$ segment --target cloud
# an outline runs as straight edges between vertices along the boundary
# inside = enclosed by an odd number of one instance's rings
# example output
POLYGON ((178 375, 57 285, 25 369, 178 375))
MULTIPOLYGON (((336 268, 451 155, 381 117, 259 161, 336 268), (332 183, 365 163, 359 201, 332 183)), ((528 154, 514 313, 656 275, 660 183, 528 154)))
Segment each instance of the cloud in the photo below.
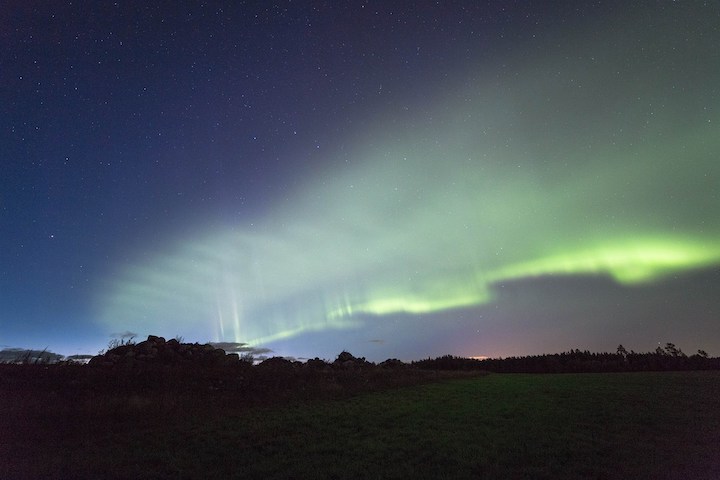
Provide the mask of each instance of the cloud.
POLYGON ((134 338, 139 336, 137 333, 126 330, 127 331, 121 332, 111 333, 110 336, 114 338, 125 339, 129 339, 134 338))
POLYGON ((62 360, 65 356, 46 350, 35 350, 9 347, 0 350, 0 363, 54 363, 62 360))
POLYGON ((222 349, 227 353, 249 354, 253 356, 268 354, 273 352, 271 349, 267 348, 251 346, 243 342, 211 342, 210 344, 215 347, 222 349))
POLYGON ((227 352, 236 352, 247 351, 244 349, 248 348, 247 343, 241 342, 210 342, 211 345, 217 348, 221 348, 227 352))
POLYGON ((68 360, 88 360, 94 357, 94 355, 86 354, 74 354, 76 355, 72 355, 65 357, 68 360))

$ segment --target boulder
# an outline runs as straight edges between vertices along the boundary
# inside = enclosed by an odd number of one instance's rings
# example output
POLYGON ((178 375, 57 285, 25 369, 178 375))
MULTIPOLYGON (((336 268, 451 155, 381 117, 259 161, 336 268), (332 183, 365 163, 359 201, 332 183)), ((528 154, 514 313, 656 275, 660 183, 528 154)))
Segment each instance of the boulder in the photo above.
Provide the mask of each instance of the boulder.
POLYGON ((166 338, 157 336, 151 335, 149 335, 147 341, 155 344, 158 345, 166 343, 165 339, 166 338))
POLYGON ((379 367, 387 369, 398 369, 407 367, 407 364, 397 359, 392 358, 394 359, 388 359, 378 364, 379 367))

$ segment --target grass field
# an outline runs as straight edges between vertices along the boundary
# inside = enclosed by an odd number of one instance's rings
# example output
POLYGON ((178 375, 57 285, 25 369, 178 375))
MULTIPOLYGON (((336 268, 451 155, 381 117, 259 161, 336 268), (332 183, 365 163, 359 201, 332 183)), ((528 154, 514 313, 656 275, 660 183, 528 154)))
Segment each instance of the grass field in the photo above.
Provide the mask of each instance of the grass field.
POLYGON ((720 372, 684 372, 674 373, 580 374, 549 375, 495 374, 359 395, 351 398, 251 407, 213 401, 212 396, 178 398, 174 396, 146 398, 135 395, 98 406, 88 398, 71 404, 35 398, 34 407, 0 403, 15 420, 4 417, 0 447, 0 478, 436 478, 507 478, 511 479, 632 478, 720 479, 720 372))

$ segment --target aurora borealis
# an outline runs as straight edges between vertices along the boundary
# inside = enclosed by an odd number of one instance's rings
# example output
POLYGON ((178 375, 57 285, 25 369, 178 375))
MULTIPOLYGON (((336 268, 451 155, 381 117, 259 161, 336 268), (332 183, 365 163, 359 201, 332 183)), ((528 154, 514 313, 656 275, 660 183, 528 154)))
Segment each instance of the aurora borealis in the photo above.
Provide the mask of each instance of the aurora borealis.
POLYGON ((114 13, 98 9, 84 49, 102 39, 109 47, 78 51, 80 62, 64 50, 42 58, 40 46, 71 41, 80 23, 74 6, 64 11, 66 26, 42 35, 37 28, 50 20, 50 7, 18 8, 3 36, 4 85, 3 156, 11 174, 3 178, 3 273, 0 318, 4 345, 43 342, 56 350, 85 348, 117 331, 181 335, 188 339, 243 342, 270 348, 281 355, 330 357, 343 349, 378 360, 391 357, 409 359, 444 354, 505 356, 582 348, 612 350, 618 344, 644 351, 667 341, 717 354, 720 346, 720 5, 699 2, 557 3, 458 2, 440 6, 424 2, 396 8, 380 2, 229 6, 211 2, 203 7, 163 6, 124 28, 138 12, 121 2, 114 13), (77 98, 70 101, 57 84, 61 78, 77 98), (16 43, 32 29, 29 41, 37 50, 16 43))

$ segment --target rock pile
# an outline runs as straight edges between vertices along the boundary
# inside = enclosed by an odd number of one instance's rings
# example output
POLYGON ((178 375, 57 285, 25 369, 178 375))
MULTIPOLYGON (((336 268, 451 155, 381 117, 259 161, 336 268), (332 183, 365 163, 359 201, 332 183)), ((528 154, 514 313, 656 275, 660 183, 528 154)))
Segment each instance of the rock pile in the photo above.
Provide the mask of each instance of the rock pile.
POLYGON ((359 368, 363 367, 374 366, 363 357, 358 358, 354 356, 350 353, 346 351, 341 352, 333 363, 333 367, 352 368, 359 368))
MULTIPOLYGON (((161 336, 149 335, 145 341, 120 345, 91 358, 88 364, 94 366, 134 370, 146 366, 172 366, 214 368, 240 364, 250 368, 251 363, 242 362, 238 353, 227 354, 225 350, 209 344, 183 343, 175 339, 167 340, 161 336)), ((317 358, 311 359, 304 363, 280 357, 272 357, 257 364, 253 370, 270 374, 298 371, 331 372, 346 371, 371 370, 377 367, 384 369, 396 369, 409 367, 398 359, 389 359, 377 365, 367 361, 364 357, 357 357, 346 351, 342 351, 332 363, 317 358)))
POLYGON ((147 340, 134 344, 127 344, 118 346, 100 355, 94 356, 89 362, 90 366, 121 367, 125 368, 146 365, 195 365, 207 367, 219 367, 238 363, 240 359, 238 354, 228 354, 223 350, 209 344, 189 343, 181 343, 175 339, 166 340, 162 337, 149 335, 147 340))

